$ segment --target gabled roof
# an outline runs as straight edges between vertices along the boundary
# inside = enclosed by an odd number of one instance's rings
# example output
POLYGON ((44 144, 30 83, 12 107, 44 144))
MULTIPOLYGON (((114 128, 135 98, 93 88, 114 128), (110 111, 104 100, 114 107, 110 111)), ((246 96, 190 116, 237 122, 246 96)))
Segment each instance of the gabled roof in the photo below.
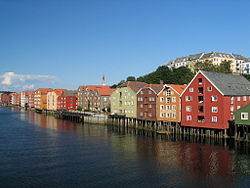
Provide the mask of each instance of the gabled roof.
POLYGON ((65 91, 67 91, 67 89, 54 89, 52 92, 57 93, 55 94, 60 95, 65 91))
POLYGON ((107 88, 100 88, 96 90, 98 91, 98 93, 102 96, 110 96, 115 89, 107 88))
POLYGON ((163 85, 165 84, 147 84, 147 85, 140 89, 140 90, 146 88, 150 88, 151 89, 157 94, 163 89, 163 85))
POLYGON ((185 85, 180 85, 170 84, 166 84, 166 86, 168 86, 172 88, 180 95, 184 90, 187 86, 185 85))
POLYGON ((126 82, 118 86, 119 88, 124 87, 129 87, 136 93, 142 88, 147 85, 147 83, 141 82, 135 82, 130 81, 126 82))
POLYGON ((231 74, 219 73, 214 72, 200 71, 208 80, 212 82, 221 93, 226 96, 243 96, 250 95, 250 83, 244 76, 231 74))

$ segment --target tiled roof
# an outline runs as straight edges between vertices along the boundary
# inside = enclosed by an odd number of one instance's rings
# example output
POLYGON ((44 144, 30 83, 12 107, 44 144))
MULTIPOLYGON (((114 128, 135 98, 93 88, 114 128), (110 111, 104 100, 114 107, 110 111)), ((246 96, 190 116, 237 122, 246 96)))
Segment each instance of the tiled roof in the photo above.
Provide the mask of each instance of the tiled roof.
POLYGON ((97 90, 101 96, 110 96, 114 90, 115 89, 107 88, 99 88, 101 89, 97 89, 97 90))
POLYGON ((126 82, 118 86, 119 87, 130 87, 133 91, 137 93, 140 89, 147 85, 147 83, 141 82, 135 82, 130 81, 126 82))
POLYGON ((144 87, 148 87, 155 91, 156 95, 157 94, 163 89, 163 85, 165 84, 148 84, 144 87))
POLYGON ((250 82, 244 77, 240 75, 229 74, 219 73, 214 72, 200 71, 203 75, 209 79, 225 96, 250 96, 250 82))
POLYGON ((186 87, 186 85, 180 85, 170 84, 166 84, 171 87, 180 94, 183 92, 186 87))
POLYGON ((62 91, 67 91, 67 89, 54 89, 53 92, 54 92, 58 95, 60 95, 64 92, 62 91))

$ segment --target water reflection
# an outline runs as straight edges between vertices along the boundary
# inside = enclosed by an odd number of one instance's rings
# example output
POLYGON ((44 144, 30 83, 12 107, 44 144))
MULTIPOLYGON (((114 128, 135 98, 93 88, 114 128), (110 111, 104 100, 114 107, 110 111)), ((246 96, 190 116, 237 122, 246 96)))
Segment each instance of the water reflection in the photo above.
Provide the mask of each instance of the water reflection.
MULTIPOLYGON (((153 187, 184 186, 182 187, 197 185, 201 187, 231 187, 244 185, 249 182, 250 168, 249 145, 244 145, 244 149, 233 147, 229 144, 227 146, 221 145, 211 145, 204 143, 193 143, 184 139, 173 137, 167 137, 162 139, 151 132, 143 131, 132 129, 120 129, 116 127, 97 125, 80 124, 56 119, 52 116, 48 116, 28 111, 26 112, 22 111, 17 115, 20 119, 29 123, 43 128, 73 133, 73 138, 75 136, 84 139, 90 139, 87 137, 95 137, 91 140, 90 145, 83 145, 84 141, 69 147, 75 148, 76 152, 81 154, 85 158, 78 161, 80 163, 88 158, 96 160, 91 162, 94 164, 98 162, 98 168, 100 168, 100 164, 106 167, 105 161, 109 161, 110 165, 111 171, 120 177, 125 175, 127 176, 118 181, 122 181, 127 178, 127 181, 140 181, 151 182, 153 187), (245 176, 244 180, 239 179, 238 176, 245 176), (99 156, 93 155, 97 152, 99 156), (93 146, 92 143, 99 144, 93 146), (89 152, 87 156, 85 152, 89 152)), ((55 145, 48 150, 53 154, 59 156, 61 151, 55 149, 55 145)))

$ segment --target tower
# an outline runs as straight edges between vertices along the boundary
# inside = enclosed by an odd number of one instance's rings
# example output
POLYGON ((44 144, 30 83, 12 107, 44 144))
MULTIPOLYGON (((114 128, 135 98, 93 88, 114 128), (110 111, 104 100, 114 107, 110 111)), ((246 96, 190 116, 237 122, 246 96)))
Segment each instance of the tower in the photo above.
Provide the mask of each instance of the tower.
POLYGON ((106 79, 104 75, 103 74, 102 81, 102 85, 105 86, 106 84, 106 79))

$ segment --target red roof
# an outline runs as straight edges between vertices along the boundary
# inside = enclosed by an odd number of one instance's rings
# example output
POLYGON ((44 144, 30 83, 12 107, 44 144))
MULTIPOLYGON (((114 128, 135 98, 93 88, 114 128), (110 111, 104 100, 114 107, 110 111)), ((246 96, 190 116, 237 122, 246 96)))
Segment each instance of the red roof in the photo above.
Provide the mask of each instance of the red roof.
POLYGON ((98 91, 100 95, 107 96, 111 95, 114 90, 115 89, 110 88, 109 86, 103 85, 88 85, 86 86, 80 86, 81 90, 82 89, 97 90, 98 91))
POLYGON ((67 89, 54 89, 53 92, 54 92, 58 95, 60 95, 64 92, 62 91, 67 91, 67 89))
POLYGON ((176 90, 180 95, 187 86, 185 85, 180 85, 170 84, 166 84, 171 87, 175 90, 176 90))
POLYGON ((101 96, 110 96, 115 89, 107 88, 99 88, 101 89, 97 89, 97 90, 101 96))

